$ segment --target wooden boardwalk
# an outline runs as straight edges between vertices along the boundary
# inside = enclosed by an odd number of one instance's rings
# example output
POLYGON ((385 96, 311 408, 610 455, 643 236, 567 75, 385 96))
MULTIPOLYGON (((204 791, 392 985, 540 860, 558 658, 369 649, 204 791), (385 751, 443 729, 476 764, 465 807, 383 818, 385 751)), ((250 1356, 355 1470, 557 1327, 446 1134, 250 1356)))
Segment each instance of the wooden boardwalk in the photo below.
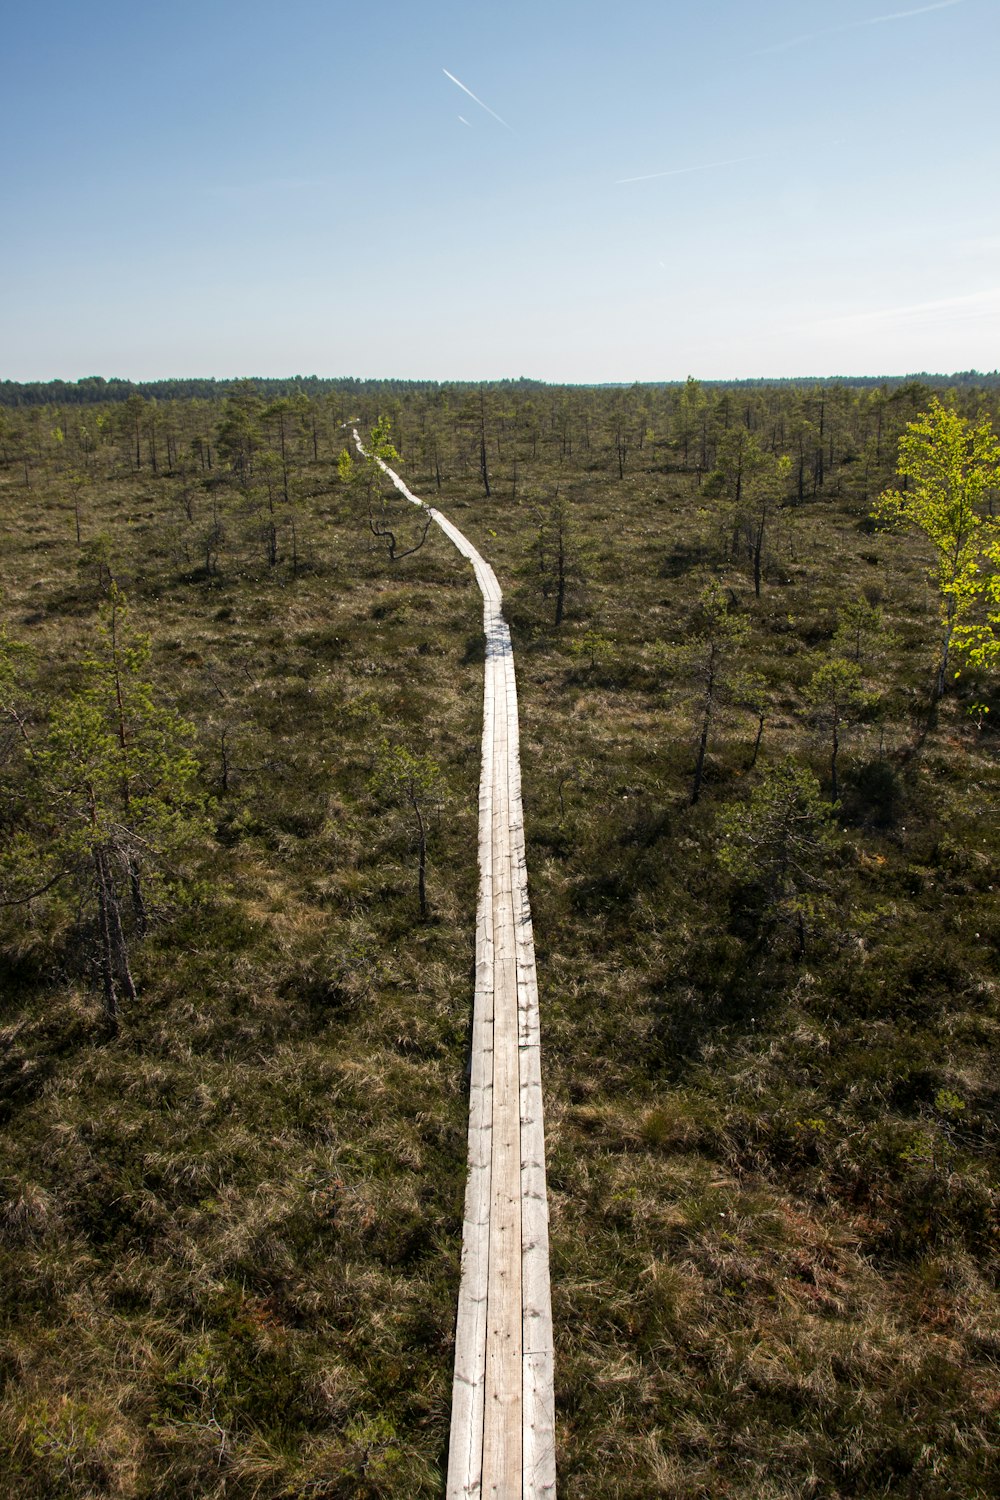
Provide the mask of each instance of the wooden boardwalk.
MULTIPOLYGON (((454 525, 432 507, 425 507, 460 552, 471 561, 483 597, 486 650, 479 826, 480 891, 478 904, 466 1202, 458 1312, 447 1491, 448 1500, 490 1496, 502 1500, 533 1500, 555 1496, 553 1355, 537 981, 528 893, 520 780, 518 712, 511 637, 502 613, 502 596, 494 571, 454 525)), ((384 463, 384 471, 408 501, 423 504, 384 463)))

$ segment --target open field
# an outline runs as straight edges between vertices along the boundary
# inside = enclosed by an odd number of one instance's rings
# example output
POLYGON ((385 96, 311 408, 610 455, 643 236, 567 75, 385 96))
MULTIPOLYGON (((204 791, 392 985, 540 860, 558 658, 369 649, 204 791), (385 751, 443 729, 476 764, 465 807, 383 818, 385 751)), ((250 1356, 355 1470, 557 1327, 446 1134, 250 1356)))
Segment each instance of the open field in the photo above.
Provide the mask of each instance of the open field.
MULTIPOLYGON (((113 580, 127 598, 129 627, 150 636, 153 695, 191 723, 204 815, 151 890, 147 922, 122 905, 136 998, 112 1039, 103 1018, 94 892, 76 875, 0 914, 2 1165, 0 1169, 0 1488, 21 1496, 429 1496, 443 1493, 464 1181, 483 642, 472 574, 435 530, 413 555, 393 562, 368 517, 388 517, 409 546, 419 521, 339 463, 342 421, 388 413, 406 482, 452 518, 497 570, 518 668, 528 866, 538 954, 551 1223, 560 1491, 570 1497, 989 1497, 1000 1487, 1000 1321, 997 1220, 1000 829, 996 681, 967 672, 933 705, 937 605, 920 540, 875 529, 869 511, 892 477, 898 432, 928 403, 929 391, 428 389, 413 387, 264 401, 187 401, 2 412, 0 620, 29 650, 4 681, 0 813, 8 839, 29 831, 39 888, 51 872, 57 832, 30 803, 31 753, 85 677, 113 580), (761 880, 737 856, 790 756, 812 842, 794 889, 761 880), (839 747, 839 805, 830 817, 830 738, 809 684, 830 654, 855 657, 862 686, 839 747), (394 746, 430 762, 427 917, 419 912, 414 815, 377 774, 394 746), (762 471, 760 544, 725 472, 727 434, 742 427, 790 471, 762 471), (692 801, 714 607, 722 641, 697 800, 692 801)), ((963 411, 995 410, 996 394, 962 390, 963 411)), ((6 899, 21 899, 24 863, 4 871, 6 899)))

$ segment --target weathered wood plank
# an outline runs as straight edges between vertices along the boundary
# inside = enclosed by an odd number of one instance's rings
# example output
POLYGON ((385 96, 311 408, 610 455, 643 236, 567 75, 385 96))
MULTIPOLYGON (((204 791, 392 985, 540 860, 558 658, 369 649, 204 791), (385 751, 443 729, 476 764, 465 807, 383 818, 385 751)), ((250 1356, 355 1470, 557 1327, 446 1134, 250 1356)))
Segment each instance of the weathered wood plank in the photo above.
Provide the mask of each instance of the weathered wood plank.
MULTIPOLYGON (((468 1137, 468 1172, 464 1210, 462 1264, 456 1332, 451 1438, 446 1491, 450 1500, 481 1493, 485 1399, 493 1104, 494 947, 493 932, 493 777, 484 773, 480 785, 479 863, 480 879, 476 936, 476 974, 470 1066, 470 1103, 468 1137)), ((491 759, 495 720, 495 685, 492 674, 487 674, 484 688, 483 763, 491 759)))
MULTIPOLYGON (((476 928, 476 971, 471 1062, 468 1158, 447 1489, 448 1500, 489 1495, 505 1500, 554 1500, 556 1483, 554 1438, 553 1357, 537 982, 525 859, 516 686, 510 633, 501 611, 502 596, 494 571, 449 519, 427 506, 436 523, 472 565, 484 600, 486 652, 479 820, 480 884, 476 928)), ((413 504, 423 504, 385 464, 381 467, 413 504)))

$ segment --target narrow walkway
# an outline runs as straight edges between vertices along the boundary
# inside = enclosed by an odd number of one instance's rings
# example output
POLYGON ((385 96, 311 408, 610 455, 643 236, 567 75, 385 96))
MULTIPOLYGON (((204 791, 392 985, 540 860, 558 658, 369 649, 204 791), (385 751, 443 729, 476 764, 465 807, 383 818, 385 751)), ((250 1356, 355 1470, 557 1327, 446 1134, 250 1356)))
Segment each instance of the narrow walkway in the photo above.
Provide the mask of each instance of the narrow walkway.
MULTIPOLYGON (((427 506, 435 522, 472 565, 483 597, 486 650, 479 825, 480 892, 478 901, 467 1181, 457 1327, 447 1494, 448 1500, 490 1496, 500 1500, 548 1500, 555 1495, 553 1356, 537 982, 528 892, 520 782, 518 712, 511 637, 502 613, 502 596, 494 571, 446 516, 427 506)), ((384 463, 380 466, 408 501, 424 505, 384 463)))

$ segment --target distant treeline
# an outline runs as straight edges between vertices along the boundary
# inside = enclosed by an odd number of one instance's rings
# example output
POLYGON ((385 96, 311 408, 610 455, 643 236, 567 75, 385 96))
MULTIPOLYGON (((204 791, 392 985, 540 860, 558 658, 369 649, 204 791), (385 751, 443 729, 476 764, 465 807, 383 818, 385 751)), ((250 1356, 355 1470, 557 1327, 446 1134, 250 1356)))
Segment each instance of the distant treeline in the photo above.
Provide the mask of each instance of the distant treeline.
MULTIPOLYGON (((252 377, 244 379, 183 378, 136 382, 92 375, 76 381, 18 382, 7 380, 0 383, 0 407, 78 406, 122 402, 135 394, 158 401, 187 400, 212 401, 241 390, 271 400, 301 394, 312 397, 335 393, 390 397, 446 390, 454 391, 515 388, 521 391, 550 388, 550 383, 524 378, 480 382, 386 379, 330 378, 312 375, 283 378, 252 377)), ((919 373, 902 376, 866 377, 784 377, 702 381, 704 387, 716 389, 756 389, 774 387, 805 389, 831 384, 859 389, 896 389, 916 381, 931 389, 966 388, 1000 389, 1000 370, 984 373, 970 370, 948 374, 919 373)), ((578 389, 672 389, 683 385, 684 381, 626 383, 606 382, 571 387, 578 389)))
MULTIPOLYGON (((179 400, 216 400, 237 392, 249 392, 270 400, 302 394, 313 397, 334 393, 352 393, 362 396, 400 396, 444 389, 479 389, 481 382, 447 382, 341 377, 294 376, 286 378, 249 377, 236 379, 183 378, 136 382, 115 378, 107 380, 100 376, 89 376, 75 382, 56 380, 45 382, 0 381, 0 406, 17 407, 56 405, 89 405, 122 402, 135 394, 160 401, 179 400)), ((522 379, 486 382, 489 388, 544 388, 545 382, 522 379)))

